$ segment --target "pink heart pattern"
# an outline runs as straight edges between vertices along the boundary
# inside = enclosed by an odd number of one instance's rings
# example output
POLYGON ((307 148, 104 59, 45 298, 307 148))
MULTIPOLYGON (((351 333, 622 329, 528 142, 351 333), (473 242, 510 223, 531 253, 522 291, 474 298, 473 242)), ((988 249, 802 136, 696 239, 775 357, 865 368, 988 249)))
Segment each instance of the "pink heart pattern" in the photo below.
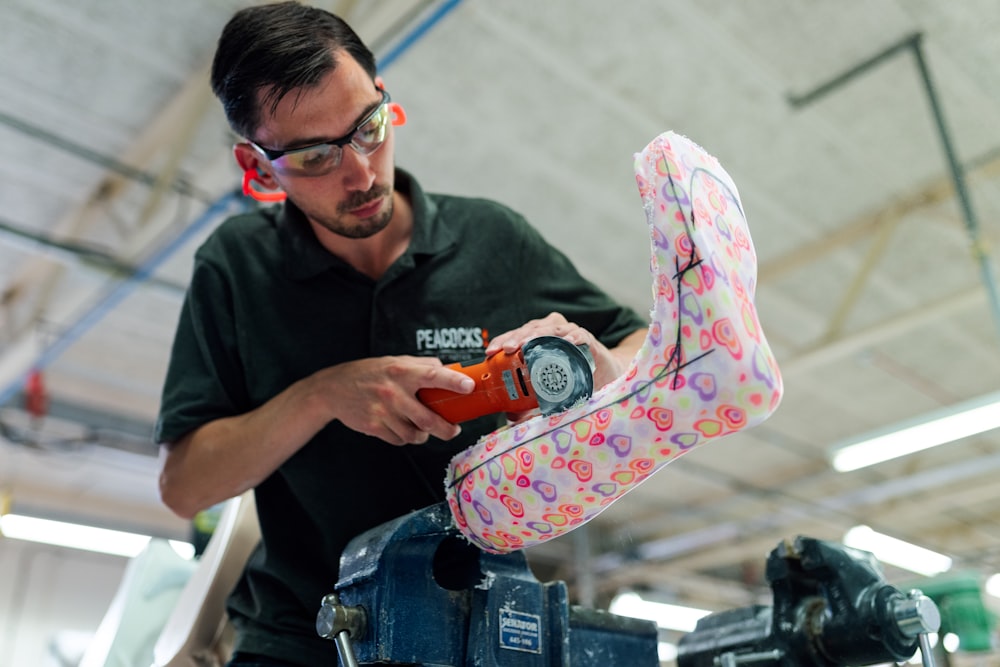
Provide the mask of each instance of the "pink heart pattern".
POLYGON ((649 229, 653 301, 651 323, 643 345, 624 374, 566 412, 498 429, 452 459, 445 482, 448 501, 457 529, 471 541, 488 552, 503 553, 525 548, 561 535, 585 523, 675 458, 703 443, 761 423, 778 407, 783 389, 779 368, 760 327, 753 301, 756 278, 756 257, 736 186, 717 160, 689 139, 668 131, 657 137, 635 156, 635 174, 649 229))

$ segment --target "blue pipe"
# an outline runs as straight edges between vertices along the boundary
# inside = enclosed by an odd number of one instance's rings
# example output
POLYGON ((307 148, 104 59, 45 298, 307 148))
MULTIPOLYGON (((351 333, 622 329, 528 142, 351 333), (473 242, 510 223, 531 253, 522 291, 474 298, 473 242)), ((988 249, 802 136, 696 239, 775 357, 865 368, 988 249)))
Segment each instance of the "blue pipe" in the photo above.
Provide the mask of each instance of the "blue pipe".
POLYGON ((418 24, 379 60, 379 69, 384 70, 415 44, 434 26, 457 6, 462 0, 447 0, 442 3, 422 21, 418 24))
POLYGON ((131 294, 138 285, 149 278, 169 257, 209 224, 236 207, 245 207, 244 200, 240 192, 230 192, 210 205, 206 211, 174 238, 151 255, 129 276, 117 283, 92 305, 80 318, 58 333, 54 340, 50 341, 39 354, 29 370, 8 384, 0 394, 0 405, 4 405, 20 392, 30 372, 45 367, 54 361, 96 324, 109 312, 131 294))
MULTIPOLYGON (((62 331, 38 356, 29 370, 10 383, 0 393, 0 406, 5 405, 20 392, 30 372, 45 367, 54 361, 84 334, 130 294, 140 283, 149 278, 160 265, 208 224, 225 213, 238 202, 245 208, 244 200, 238 191, 224 196, 214 203, 197 219, 170 242, 156 251, 136 268, 135 272, 117 284, 75 322, 62 331)), ((402 38, 379 62, 382 71, 387 68, 416 43, 435 25, 457 6, 462 0, 446 0, 402 38)))

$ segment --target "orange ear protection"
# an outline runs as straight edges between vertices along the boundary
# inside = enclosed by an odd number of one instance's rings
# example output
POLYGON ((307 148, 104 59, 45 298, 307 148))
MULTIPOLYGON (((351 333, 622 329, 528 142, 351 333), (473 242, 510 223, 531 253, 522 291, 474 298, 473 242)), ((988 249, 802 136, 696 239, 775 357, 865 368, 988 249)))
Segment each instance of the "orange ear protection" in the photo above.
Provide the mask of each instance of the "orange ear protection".
POLYGON ((388 105, 389 109, 393 116, 391 123, 394 126, 400 126, 405 125, 407 119, 406 114, 402 106, 395 102, 390 102, 388 105))
MULTIPOLYGON (((257 169, 250 169, 244 171, 242 182, 242 191, 244 195, 252 198, 257 201, 271 203, 284 201, 287 197, 286 193, 280 190, 263 191, 253 187, 253 183, 260 180, 260 174, 257 169)), ((395 102, 390 102, 388 106, 392 116, 391 124, 394 126, 401 126, 406 124, 407 119, 405 111, 401 105, 395 102)))
POLYGON ((287 197, 286 193, 280 190, 266 191, 255 189, 251 183, 260 179, 260 174, 257 169, 249 169, 244 172, 242 183, 242 190, 244 195, 252 198, 257 201, 271 203, 284 201, 287 197))

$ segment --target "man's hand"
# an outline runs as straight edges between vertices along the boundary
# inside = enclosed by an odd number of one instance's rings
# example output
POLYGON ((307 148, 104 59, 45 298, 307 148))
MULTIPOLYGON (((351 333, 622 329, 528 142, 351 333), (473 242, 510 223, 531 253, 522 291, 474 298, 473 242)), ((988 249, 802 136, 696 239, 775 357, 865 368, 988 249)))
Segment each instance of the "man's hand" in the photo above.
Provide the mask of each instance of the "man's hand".
MULTIPOLYGON (((612 351, 595 338, 592 333, 576 324, 568 321, 562 314, 554 312, 543 318, 529 321, 520 327, 492 338, 486 350, 486 355, 491 356, 502 350, 508 354, 512 354, 528 341, 539 336, 559 336, 576 345, 587 344, 595 362, 594 383, 595 391, 622 375, 645 338, 645 331, 641 330, 629 335, 612 351)), ((523 420, 524 415, 507 415, 514 421, 523 420)))
POLYGON ((439 388, 463 394, 472 392, 476 384, 471 378, 455 370, 446 368, 439 359, 428 357, 404 356, 387 356, 343 363, 316 373, 308 381, 315 384, 310 391, 326 397, 336 418, 349 428, 396 445, 423 444, 432 436, 446 441, 460 434, 460 427, 447 421, 421 403, 416 396, 418 390, 424 388, 439 388))
POLYGON ((445 368, 439 359, 397 356, 360 360, 329 367, 295 383, 259 407, 249 412, 208 422, 163 447, 165 455, 159 482, 162 501, 181 517, 191 518, 199 511, 256 486, 270 475, 332 420, 339 420, 350 428, 396 445, 425 443, 431 435, 445 440, 455 437, 461 430, 423 405, 414 395, 422 387, 435 387, 466 394, 474 389, 475 381, 460 372, 445 368))

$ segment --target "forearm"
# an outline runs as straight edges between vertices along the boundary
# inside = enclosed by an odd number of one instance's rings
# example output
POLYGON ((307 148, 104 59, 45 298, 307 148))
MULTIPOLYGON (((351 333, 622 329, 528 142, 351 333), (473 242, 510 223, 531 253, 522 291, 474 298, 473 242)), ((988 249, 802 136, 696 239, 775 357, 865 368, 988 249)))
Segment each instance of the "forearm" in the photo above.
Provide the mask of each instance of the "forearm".
POLYGON ((363 359, 326 368, 294 384, 255 410, 239 415, 208 422, 166 447, 166 455, 160 478, 160 493, 164 503, 179 515, 188 517, 221 501, 238 495, 262 482, 329 423, 338 419, 345 427, 395 445, 420 444, 433 437, 445 440, 455 437, 461 429, 425 407, 415 395, 424 386, 469 394, 475 383, 462 373, 445 367, 435 358, 399 356, 363 359))
POLYGON ((606 348, 606 353, 597 357, 597 366, 594 377, 595 389, 599 389, 624 374, 627 370, 644 342, 647 333, 646 329, 639 329, 624 338, 613 348, 606 348))
POLYGON ((611 354, 614 356, 620 365, 619 375, 625 372, 639 351, 646 338, 647 333, 647 329, 638 329, 621 340, 615 347, 610 349, 611 354))
POLYGON ((202 425, 175 442, 167 444, 159 484, 162 501, 176 514, 188 518, 200 511, 252 488, 265 479, 307 442, 334 417, 326 401, 320 400, 312 388, 310 378, 293 385, 258 408, 245 414, 218 419, 202 425))

